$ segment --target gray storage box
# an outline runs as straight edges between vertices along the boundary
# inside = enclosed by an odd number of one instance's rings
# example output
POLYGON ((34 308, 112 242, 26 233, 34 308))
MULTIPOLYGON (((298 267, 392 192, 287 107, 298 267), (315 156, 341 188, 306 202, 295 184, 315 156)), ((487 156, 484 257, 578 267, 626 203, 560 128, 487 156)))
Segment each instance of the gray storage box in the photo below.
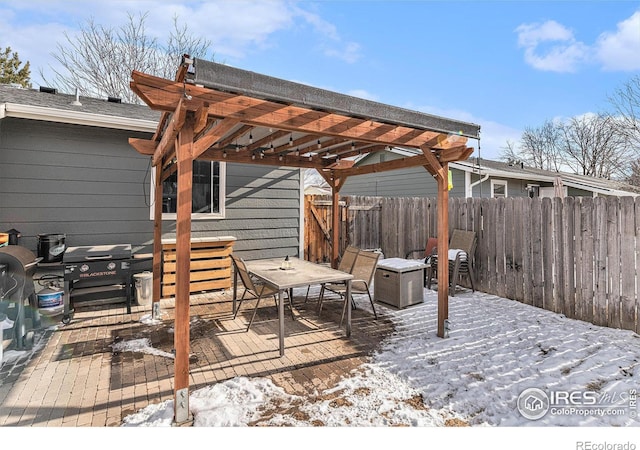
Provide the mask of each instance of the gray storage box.
POLYGON ((416 304, 423 302, 424 290, 424 271, 427 266, 420 260, 417 261, 398 258, 381 259, 376 269, 374 280, 374 295, 375 301, 391 305, 401 309, 416 304))

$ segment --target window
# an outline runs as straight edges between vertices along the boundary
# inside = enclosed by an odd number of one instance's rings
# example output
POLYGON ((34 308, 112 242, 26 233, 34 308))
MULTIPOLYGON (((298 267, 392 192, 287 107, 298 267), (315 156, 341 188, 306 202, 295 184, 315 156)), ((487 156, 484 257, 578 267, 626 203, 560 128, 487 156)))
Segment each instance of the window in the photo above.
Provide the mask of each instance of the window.
MULTIPOLYGON (((225 163, 195 160, 193 164, 192 209, 192 219, 215 219, 224 218, 225 208, 225 183, 226 167, 225 163)), ((163 182, 163 193, 162 206, 163 220, 175 220, 177 211, 177 172, 175 172, 163 182)), ((154 189, 152 189, 152 206, 154 203, 154 189)), ((156 179, 154 173, 151 180, 156 179)), ((153 218, 153 209, 150 214, 153 218)))
POLYGON ((491 180, 491 198, 507 197, 507 181, 503 180, 491 180))

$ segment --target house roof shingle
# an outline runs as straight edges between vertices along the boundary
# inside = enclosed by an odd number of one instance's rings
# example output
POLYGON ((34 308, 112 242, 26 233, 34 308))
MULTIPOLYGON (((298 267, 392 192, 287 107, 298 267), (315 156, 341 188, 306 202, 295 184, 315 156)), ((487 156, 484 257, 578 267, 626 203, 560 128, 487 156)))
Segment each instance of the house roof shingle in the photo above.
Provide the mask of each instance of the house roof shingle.
POLYGON ((157 122, 160 116, 159 112, 152 110, 145 105, 110 102, 105 99, 100 99, 85 97, 79 97, 80 105, 74 105, 75 95, 60 93, 52 93, 42 92, 32 89, 26 89, 5 84, 0 84, 0 104, 6 103, 33 106, 60 110, 117 117, 122 118, 139 119, 157 122))

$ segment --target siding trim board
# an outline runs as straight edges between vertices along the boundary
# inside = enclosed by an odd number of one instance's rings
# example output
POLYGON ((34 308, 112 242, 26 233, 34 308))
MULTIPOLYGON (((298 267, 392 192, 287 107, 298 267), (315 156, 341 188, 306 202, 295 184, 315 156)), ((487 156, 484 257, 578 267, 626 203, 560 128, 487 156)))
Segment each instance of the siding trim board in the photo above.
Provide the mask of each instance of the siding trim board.
POLYGON ((61 123, 109 128, 132 131, 151 132, 155 132, 157 125, 157 121, 123 117, 83 112, 79 111, 71 111, 38 106, 9 103, 3 103, 0 115, 0 119, 7 117, 37 120, 61 123))

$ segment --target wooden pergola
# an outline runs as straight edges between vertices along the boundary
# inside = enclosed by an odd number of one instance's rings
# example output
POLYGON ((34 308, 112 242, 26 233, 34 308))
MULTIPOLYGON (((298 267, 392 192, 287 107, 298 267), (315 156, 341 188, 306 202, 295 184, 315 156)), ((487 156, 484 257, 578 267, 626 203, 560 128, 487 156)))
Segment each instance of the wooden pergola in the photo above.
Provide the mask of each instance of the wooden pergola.
MULTIPOLYGON (((192 166, 195 159, 203 160, 316 169, 333 189, 332 266, 337 267, 339 233, 338 218, 339 192, 348 177, 411 167, 422 166, 438 181, 438 236, 448 236, 448 163, 467 159, 474 151, 466 145, 468 138, 479 139, 479 126, 382 104, 242 70, 200 59, 191 59, 185 54, 173 81, 134 71, 130 87, 151 109, 163 111, 157 130, 151 139, 128 139, 138 153, 151 157, 155 172, 155 198, 162 199, 162 181, 177 171, 177 183, 175 331, 174 419, 177 424, 189 421, 189 343, 191 222, 192 200, 192 166), (387 148, 419 149, 421 153, 404 158, 354 168, 354 158, 387 148)), ((444 338, 448 315, 448 239, 438 239, 438 318, 437 335, 444 338)), ((162 202, 156 199, 154 208, 153 283, 153 303, 160 301, 161 266, 162 202)))

